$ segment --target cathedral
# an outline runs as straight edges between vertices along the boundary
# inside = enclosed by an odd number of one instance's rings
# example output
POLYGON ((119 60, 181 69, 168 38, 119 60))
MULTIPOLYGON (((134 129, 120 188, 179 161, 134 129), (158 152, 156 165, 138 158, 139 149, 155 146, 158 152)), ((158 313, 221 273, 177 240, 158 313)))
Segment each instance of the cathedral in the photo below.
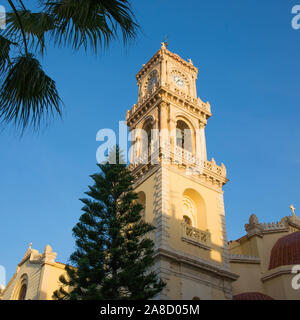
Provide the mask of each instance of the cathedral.
MULTIPOLYGON (((176 54, 168 50, 166 43, 162 43, 160 50, 145 64, 136 76, 139 91, 137 103, 126 113, 126 121, 133 140, 131 150, 129 167, 135 179, 134 188, 140 203, 144 206, 143 219, 157 227, 153 236, 155 244, 155 271, 168 284, 156 299, 167 300, 253 300, 300 299, 300 220, 295 213, 295 208, 291 206, 291 214, 284 217, 280 222, 261 223, 253 213, 245 227, 245 234, 242 238, 228 242, 226 232, 223 186, 228 182, 226 168, 222 162, 219 166, 214 159, 208 160, 206 151, 205 130, 208 120, 212 116, 210 104, 201 100, 197 95, 196 84, 198 70, 190 59, 186 61, 176 54)), ((64 271, 65 265, 56 261, 56 254, 48 244, 42 254, 30 246, 18 266, 14 275, 5 288, 0 291, 0 300, 53 300, 52 294, 59 286, 58 278, 64 271)))

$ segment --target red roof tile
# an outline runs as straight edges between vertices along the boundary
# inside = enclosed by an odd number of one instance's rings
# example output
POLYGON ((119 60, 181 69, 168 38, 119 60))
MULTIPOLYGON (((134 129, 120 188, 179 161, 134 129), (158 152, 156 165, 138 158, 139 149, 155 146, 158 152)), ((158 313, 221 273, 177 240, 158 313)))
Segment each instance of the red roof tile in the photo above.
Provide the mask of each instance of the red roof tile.
POLYGON ((257 292, 247 292, 239 294, 233 296, 233 300, 274 300, 273 298, 267 295, 257 292))
POLYGON ((280 266, 289 265, 293 265, 300 264, 300 231, 298 231, 287 235, 279 239, 272 248, 271 253, 269 265, 269 270, 280 266))

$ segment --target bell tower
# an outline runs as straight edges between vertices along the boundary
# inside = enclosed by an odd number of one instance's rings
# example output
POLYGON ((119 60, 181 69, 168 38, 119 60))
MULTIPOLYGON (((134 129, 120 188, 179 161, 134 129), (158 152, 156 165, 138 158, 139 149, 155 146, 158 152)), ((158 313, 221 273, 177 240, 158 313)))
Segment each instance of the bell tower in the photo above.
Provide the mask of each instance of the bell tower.
POLYGON ((139 196, 139 200, 144 206, 144 219, 157 227, 153 236, 155 243, 156 270, 167 285, 158 299, 232 299, 231 284, 238 277, 230 272, 228 254, 223 195, 223 185, 227 182, 225 165, 216 165, 215 159, 208 161, 206 152, 205 129, 208 119, 212 116, 210 104, 197 97, 196 83, 198 71, 190 59, 186 61, 167 49, 166 43, 162 43, 160 50, 141 68, 136 77, 139 90, 137 103, 127 113, 126 118, 132 139, 130 167, 135 178, 135 190, 139 196))

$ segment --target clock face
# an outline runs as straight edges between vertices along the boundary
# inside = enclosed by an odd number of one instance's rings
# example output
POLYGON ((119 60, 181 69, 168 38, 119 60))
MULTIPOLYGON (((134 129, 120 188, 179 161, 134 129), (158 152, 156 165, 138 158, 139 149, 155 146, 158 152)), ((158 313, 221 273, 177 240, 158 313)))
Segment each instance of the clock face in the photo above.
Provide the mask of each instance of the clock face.
POLYGON ((173 80, 176 85, 180 87, 184 87, 184 83, 185 85, 184 81, 179 75, 175 74, 173 77, 173 80))
POLYGON ((148 91, 150 91, 156 83, 157 81, 157 77, 156 73, 155 73, 151 75, 149 80, 148 81, 148 91))

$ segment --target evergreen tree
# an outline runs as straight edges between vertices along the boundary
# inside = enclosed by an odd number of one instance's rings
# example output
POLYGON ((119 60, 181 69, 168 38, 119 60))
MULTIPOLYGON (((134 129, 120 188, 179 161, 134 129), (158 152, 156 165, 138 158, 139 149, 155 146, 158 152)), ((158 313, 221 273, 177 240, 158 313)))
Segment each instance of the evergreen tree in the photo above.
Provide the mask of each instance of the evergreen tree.
POLYGON ((58 299, 83 300, 124 299, 148 299, 153 297, 161 291, 165 285, 151 269, 154 263, 153 257, 154 243, 149 237, 150 233, 155 229, 152 225, 144 222, 140 214, 143 208, 137 201, 137 194, 133 192, 133 177, 125 164, 120 164, 120 154, 118 146, 114 151, 110 152, 110 159, 115 151, 117 164, 106 163, 98 165, 101 171, 91 176, 94 181, 94 185, 89 187, 87 194, 90 198, 80 199, 84 203, 83 212, 78 223, 73 229, 73 234, 76 239, 76 251, 71 255, 70 260, 73 266, 66 266, 67 275, 60 277, 61 284, 60 289, 54 292, 54 297, 58 299))

